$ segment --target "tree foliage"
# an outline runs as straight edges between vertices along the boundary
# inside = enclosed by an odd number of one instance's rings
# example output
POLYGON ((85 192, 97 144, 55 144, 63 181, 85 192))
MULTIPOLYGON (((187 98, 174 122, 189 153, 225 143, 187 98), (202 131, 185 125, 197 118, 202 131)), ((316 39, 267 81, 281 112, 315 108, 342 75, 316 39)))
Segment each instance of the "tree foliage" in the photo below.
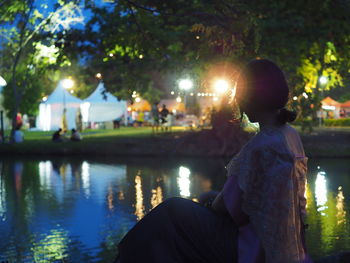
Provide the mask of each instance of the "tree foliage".
POLYGON ((33 108, 40 96, 43 84, 40 80, 45 72, 54 66, 61 65, 65 63, 64 57, 60 57, 59 50, 55 45, 57 37, 56 33, 63 32, 69 29, 72 23, 82 22, 82 17, 80 9, 75 3, 71 2, 58 1, 52 10, 48 10, 48 5, 43 4, 39 6, 39 1, 29 0, 23 1, 5 1, 6 5, 0 8, 2 14, 4 14, 5 20, 1 23, 0 34, 2 37, 1 55, 3 59, 2 73, 8 80, 8 85, 5 90, 5 106, 8 110, 12 118, 13 131, 16 126, 16 120, 17 112, 21 109, 32 114, 33 108))

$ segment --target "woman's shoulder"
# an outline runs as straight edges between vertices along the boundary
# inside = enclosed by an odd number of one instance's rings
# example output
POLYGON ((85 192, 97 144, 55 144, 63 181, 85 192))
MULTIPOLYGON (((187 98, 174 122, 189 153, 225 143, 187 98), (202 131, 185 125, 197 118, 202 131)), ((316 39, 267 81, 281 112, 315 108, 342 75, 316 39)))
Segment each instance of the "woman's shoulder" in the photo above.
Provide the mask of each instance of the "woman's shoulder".
POLYGON ((252 151, 257 153, 272 152, 276 154, 284 154, 291 155, 285 134, 285 131, 293 128, 287 125, 286 125, 282 127, 263 129, 252 139, 251 144, 252 151))

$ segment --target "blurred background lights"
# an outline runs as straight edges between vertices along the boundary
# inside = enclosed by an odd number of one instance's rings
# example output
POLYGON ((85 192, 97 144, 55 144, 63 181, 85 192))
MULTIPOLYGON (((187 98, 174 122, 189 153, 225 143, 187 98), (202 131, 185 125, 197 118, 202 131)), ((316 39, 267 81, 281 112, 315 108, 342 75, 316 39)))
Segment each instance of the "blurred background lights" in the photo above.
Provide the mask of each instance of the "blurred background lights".
POLYGON ((181 166, 180 165, 179 170, 178 178, 177 180, 180 192, 180 195, 183 197, 189 197, 190 195, 190 181, 189 177, 191 173, 191 172, 187 167, 181 166))
POLYGON ((193 86, 193 82, 189 79, 183 79, 179 81, 179 88, 183 90, 188 90, 192 88, 193 86))
POLYGON ((96 76, 96 78, 101 79, 102 78, 102 74, 101 73, 97 73, 96 76))
POLYGON ((176 100, 179 104, 182 100, 181 97, 177 97, 176 100))
POLYGON ((228 90, 229 86, 228 82, 227 81, 222 79, 219 79, 215 81, 214 86, 216 92, 220 93, 224 93, 228 90))
POLYGON ((321 76, 319 79, 320 83, 323 85, 327 83, 328 82, 328 78, 325 76, 321 76))
POLYGON ((66 80, 65 78, 62 82, 62 84, 65 89, 69 89, 73 87, 74 83, 75 82, 71 79, 67 78, 66 80))
POLYGON ((135 100, 135 102, 139 103, 141 100, 141 98, 140 97, 136 97, 135 100))

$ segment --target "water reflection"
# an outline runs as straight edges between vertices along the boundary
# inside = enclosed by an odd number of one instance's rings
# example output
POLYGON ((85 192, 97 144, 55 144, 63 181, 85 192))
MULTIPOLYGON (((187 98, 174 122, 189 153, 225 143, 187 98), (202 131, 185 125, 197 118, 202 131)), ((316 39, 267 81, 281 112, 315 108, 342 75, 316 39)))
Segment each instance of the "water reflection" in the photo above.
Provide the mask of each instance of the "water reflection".
POLYGON ((345 217, 346 217, 345 205, 344 202, 345 198, 343 193, 342 188, 340 185, 338 188, 338 194, 336 199, 337 217, 338 221, 336 222, 339 224, 344 224, 346 221, 345 217))
MULTIPOLYGON (((158 205, 166 198, 179 195, 196 201, 201 192, 211 190, 220 190, 226 176, 219 169, 224 166, 222 161, 194 160, 165 161, 161 160, 125 160, 117 163, 116 160, 101 162, 72 159, 68 161, 64 159, 34 161, 0 161, 0 231, 2 238, 0 242, 0 261, 7 260, 15 262, 51 262, 56 261, 79 262, 112 262, 116 252, 116 245, 129 229, 149 211, 158 205)), ((311 255, 317 257, 341 250, 350 250, 350 233, 348 201, 350 197, 350 169, 347 164, 349 160, 339 161, 311 160, 306 191, 309 228, 307 232, 307 241, 311 255)))
POLYGON ((324 171, 319 171, 317 174, 316 180, 315 183, 315 194, 317 205, 317 211, 321 212, 322 216, 326 214, 320 211, 322 211, 328 208, 327 207, 325 204, 327 203, 327 188, 325 175, 326 175, 324 171))
POLYGON ((190 190, 190 184, 191 182, 189 178, 191 173, 189 169, 187 167, 181 166, 179 168, 177 183, 178 181, 178 186, 180 191, 180 195, 183 197, 188 197, 191 195, 190 190))
POLYGON ((156 189, 152 189, 152 193, 151 202, 152 209, 156 207, 158 205, 163 201, 163 192, 161 187, 159 186, 158 185, 156 189))
POLYGON ((89 165, 85 160, 82 164, 82 175, 81 173, 82 179, 82 187, 83 187, 86 198, 89 198, 90 196, 90 178, 89 169, 89 165))
POLYGON ((135 178, 135 188, 136 196, 135 213, 136 217, 137 215, 137 220, 139 220, 143 218, 144 216, 144 212, 145 208, 143 202, 142 184, 142 180, 140 176, 140 171, 139 173, 135 178))
MULTIPOLYGON (((5 186, 5 182, 4 180, 0 180, 0 221, 5 221, 6 219, 6 199, 5 186)), ((3 177, 3 163, 0 163, 0 175, 2 179, 3 177)))
POLYGON ((43 234, 38 241, 33 244, 32 248, 34 261, 39 263, 43 263, 52 262, 57 260, 62 261, 68 256, 68 249, 67 249, 69 241, 68 232, 58 226, 58 229, 53 229, 47 234, 43 234))

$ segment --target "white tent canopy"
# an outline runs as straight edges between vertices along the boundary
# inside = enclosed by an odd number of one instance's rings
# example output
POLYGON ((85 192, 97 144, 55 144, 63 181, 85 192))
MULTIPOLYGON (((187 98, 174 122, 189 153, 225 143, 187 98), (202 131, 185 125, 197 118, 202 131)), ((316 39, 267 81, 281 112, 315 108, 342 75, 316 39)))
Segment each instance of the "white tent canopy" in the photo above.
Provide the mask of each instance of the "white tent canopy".
POLYGON ((3 91, 3 85, 2 87, 0 83, 0 111, 4 112, 3 113, 3 119, 4 129, 10 129, 11 127, 11 123, 10 119, 8 119, 6 115, 6 111, 3 105, 4 101, 4 97, 2 93, 3 91))
POLYGON ((84 122, 103 122, 112 121, 123 116, 127 117, 127 105, 126 101, 119 100, 114 96, 110 93, 106 91, 103 82, 101 81, 94 92, 87 98, 84 101, 82 105, 81 110, 84 122))
POLYGON ((68 129, 76 128, 76 116, 82 102, 83 101, 71 95, 63 86, 62 80, 60 81, 55 89, 45 102, 40 103, 39 108, 39 114, 37 120, 37 128, 45 131, 54 130, 61 128, 64 108, 66 108, 66 114, 68 129))

